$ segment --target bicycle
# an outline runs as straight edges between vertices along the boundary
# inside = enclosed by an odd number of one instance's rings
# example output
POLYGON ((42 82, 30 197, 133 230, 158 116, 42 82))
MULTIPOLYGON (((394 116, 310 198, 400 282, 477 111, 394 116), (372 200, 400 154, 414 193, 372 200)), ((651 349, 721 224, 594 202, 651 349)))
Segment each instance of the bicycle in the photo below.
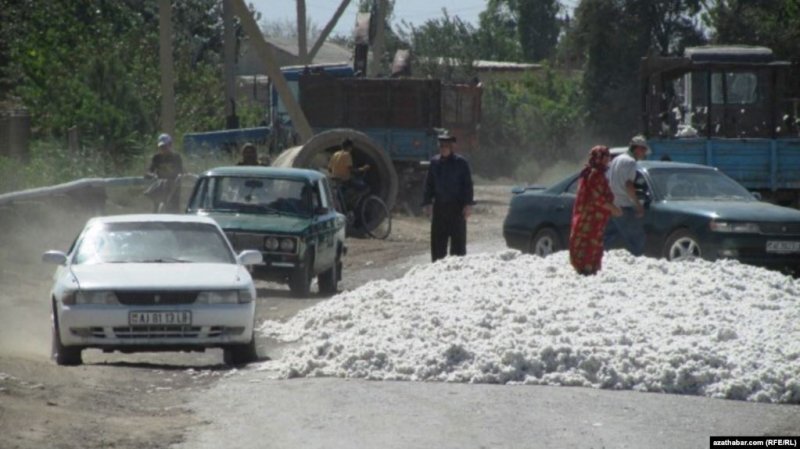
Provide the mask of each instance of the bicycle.
MULTIPOLYGON (((143 194, 152 200, 154 204, 154 213, 166 213, 168 208, 174 197, 178 192, 180 186, 181 178, 185 175, 178 175, 174 181, 169 181, 163 178, 155 178, 154 176, 146 175, 145 178, 154 180, 152 184, 145 190, 143 194)), ((174 213, 178 212, 172 211, 174 213)))
POLYGON ((376 239, 386 239, 391 231, 391 213, 383 200, 378 196, 372 193, 368 187, 362 190, 355 191, 356 198, 350 202, 356 205, 351 210, 348 206, 343 183, 333 180, 334 189, 339 211, 345 215, 348 234, 355 234, 364 233, 376 239))

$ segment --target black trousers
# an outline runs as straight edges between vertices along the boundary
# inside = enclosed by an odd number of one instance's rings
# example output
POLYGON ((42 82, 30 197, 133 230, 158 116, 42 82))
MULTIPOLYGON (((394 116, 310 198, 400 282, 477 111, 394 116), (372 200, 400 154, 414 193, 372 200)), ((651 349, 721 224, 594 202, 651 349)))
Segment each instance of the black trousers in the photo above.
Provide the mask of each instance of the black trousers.
POLYGON ((431 255, 434 262, 447 256, 448 241, 450 248, 450 255, 455 256, 461 256, 466 255, 466 221, 463 214, 463 205, 459 203, 434 203, 433 208, 433 214, 431 226, 431 255))

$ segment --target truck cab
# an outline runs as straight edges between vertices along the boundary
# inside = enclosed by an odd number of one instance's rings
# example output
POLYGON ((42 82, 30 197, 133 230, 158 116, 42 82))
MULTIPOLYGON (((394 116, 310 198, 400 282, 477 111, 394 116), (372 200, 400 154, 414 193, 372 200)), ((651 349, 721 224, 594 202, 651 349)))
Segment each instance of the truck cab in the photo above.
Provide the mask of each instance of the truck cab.
POLYGON ((789 62, 776 60, 771 50, 763 47, 746 47, 711 46, 687 48, 683 57, 650 57, 642 59, 641 72, 643 129, 656 159, 667 156, 674 161, 689 162, 715 166, 750 189, 761 193, 764 198, 785 205, 800 205, 800 80, 798 67, 789 62))

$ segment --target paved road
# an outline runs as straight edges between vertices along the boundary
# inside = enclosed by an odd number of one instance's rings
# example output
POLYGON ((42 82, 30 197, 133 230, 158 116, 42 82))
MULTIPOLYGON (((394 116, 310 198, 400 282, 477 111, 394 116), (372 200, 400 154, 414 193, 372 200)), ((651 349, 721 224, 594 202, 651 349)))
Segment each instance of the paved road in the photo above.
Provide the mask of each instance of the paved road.
MULTIPOLYGON (((189 402, 204 425, 190 428, 179 448, 348 448, 702 448, 709 447, 710 435, 800 435, 800 409, 796 406, 760 404, 686 396, 562 387, 481 385, 409 382, 386 382, 328 378, 277 380, 275 374, 250 368, 215 384, 210 390, 195 395, 189 402)), ((359 270, 356 276, 366 278, 399 276, 416 263, 427 263, 427 253, 399 260, 390 267, 359 270)), ((496 251, 505 247, 500 240, 493 239, 471 244, 470 252, 496 251)), ((272 357, 280 357, 280 345, 272 341, 267 349, 272 357)))
POLYGON ((477 385, 410 382, 385 382, 337 379, 268 380, 263 373, 249 372, 225 380, 190 403, 208 425, 192 428, 180 448, 215 449, 220 447, 333 449, 366 448, 398 449, 421 448, 598 448, 708 448, 710 435, 783 435, 800 433, 800 414, 796 406, 769 405, 686 396, 562 387, 477 385))

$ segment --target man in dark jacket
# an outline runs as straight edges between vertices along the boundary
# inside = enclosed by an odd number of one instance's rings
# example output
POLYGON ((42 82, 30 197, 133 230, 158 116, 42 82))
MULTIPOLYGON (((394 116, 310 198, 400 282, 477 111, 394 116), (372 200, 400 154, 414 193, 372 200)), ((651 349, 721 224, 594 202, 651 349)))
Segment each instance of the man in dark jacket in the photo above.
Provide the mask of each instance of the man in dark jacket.
POLYGON ((455 153, 455 137, 447 134, 439 136, 439 146, 440 154, 431 159, 425 183, 423 203, 426 212, 429 216, 432 210, 431 239, 431 255, 434 262, 447 256, 448 239, 450 246, 450 255, 457 256, 462 256, 466 254, 466 220, 470 216, 472 207, 475 203, 473 199, 473 186, 470 167, 466 159, 455 153))

